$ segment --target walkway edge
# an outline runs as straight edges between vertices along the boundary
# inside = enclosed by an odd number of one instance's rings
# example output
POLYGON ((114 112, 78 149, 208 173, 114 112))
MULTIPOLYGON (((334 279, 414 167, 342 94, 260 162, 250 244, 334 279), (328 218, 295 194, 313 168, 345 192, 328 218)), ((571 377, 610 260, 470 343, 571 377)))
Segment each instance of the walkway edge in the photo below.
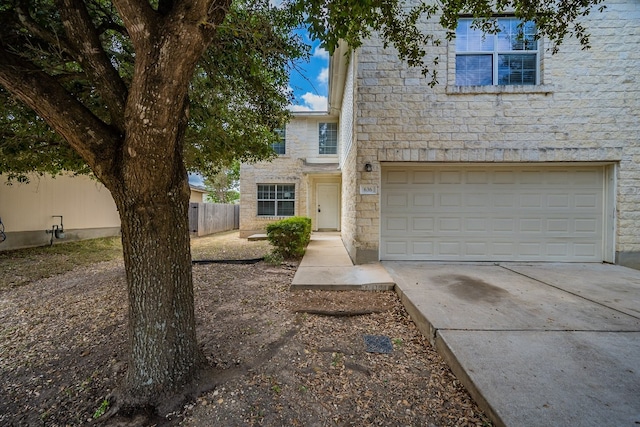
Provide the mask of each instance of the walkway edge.
POLYGON ((429 341, 452 371, 455 376, 465 388, 469 394, 476 403, 492 421, 495 427, 506 427, 505 423, 485 398, 479 389, 464 369, 454 353, 448 345, 436 327, 431 323, 414 303, 411 298, 402 288, 401 284, 396 284, 395 291, 410 317, 419 330, 429 341))

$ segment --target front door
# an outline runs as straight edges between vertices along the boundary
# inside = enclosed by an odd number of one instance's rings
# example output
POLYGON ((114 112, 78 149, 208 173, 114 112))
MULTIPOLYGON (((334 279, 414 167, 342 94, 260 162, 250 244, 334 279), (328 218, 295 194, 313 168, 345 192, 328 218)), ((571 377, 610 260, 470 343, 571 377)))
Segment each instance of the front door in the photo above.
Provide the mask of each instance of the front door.
POLYGON ((317 183, 317 226, 318 230, 338 230, 339 226, 339 183, 317 183))

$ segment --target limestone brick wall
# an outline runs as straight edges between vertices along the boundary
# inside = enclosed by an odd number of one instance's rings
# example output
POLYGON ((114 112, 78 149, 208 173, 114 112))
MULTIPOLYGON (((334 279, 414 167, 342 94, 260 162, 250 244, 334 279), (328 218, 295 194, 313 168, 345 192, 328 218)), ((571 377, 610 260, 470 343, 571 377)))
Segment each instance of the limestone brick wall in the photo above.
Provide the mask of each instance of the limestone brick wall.
POLYGON ((305 161, 311 160, 333 162, 338 163, 338 156, 318 156, 318 122, 336 122, 338 118, 332 118, 324 114, 311 114, 307 116, 294 116, 286 127, 285 148, 286 153, 281 155, 269 162, 260 162, 252 164, 242 164, 240 171, 240 237, 246 237, 256 233, 264 233, 267 225, 286 217, 261 217, 257 215, 257 184, 295 184, 296 199, 295 204, 295 216, 310 216, 309 207, 310 200, 309 187, 309 177, 303 173, 305 168, 305 161))
MULTIPOLYGON (((616 251, 623 257, 635 253, 640 257, 640 99, 640 2, 629 0, 611 0, 604 13, 596 13, 583 21, 591 34, 591 50, 583 51, 576 40, 568 39, 561 47, 559 53, 552 55, 544 41, 541 51, 541 84, 537 86, 479 86, 455 87, 455 44, 446 42, 441 31, 442 46, 428 49, 441 60, 438 69, 439 83, 432 89, 418 71, 400 63, 392 50, 383 48, 379 40, 371 40, 358 50, 356 113, 357 151, 355 170, 361 171, 365 162, 373 163, 373 172, 367 175, 358 172, 356 186, 363 184, 379 185, 381 162, 608 162, 616 164, 617 178, 616 198, 617 222, 616 251)), ((357 257, 364 260, 374 257, 378 250, 379 231, 379 208, 375 196, 367 196, 356 208, 356 244, 363 253, 357 257)), ((425 24, 432 29, 438 28, 435 21, 425 24)))
POLYGON ((342 102, 342 107, 340 117, 340 144, 342 148, 342 153, 340 161, 342 176, 341 233, 343 242, 353 261, 356 255, 356 210, 357 196, 356 161, 356 151, 353 144, 356 137, 354 126, 354 120, 355 66, 357 63, 357 53, 352 53, 351 60, 348 68, 342 102))

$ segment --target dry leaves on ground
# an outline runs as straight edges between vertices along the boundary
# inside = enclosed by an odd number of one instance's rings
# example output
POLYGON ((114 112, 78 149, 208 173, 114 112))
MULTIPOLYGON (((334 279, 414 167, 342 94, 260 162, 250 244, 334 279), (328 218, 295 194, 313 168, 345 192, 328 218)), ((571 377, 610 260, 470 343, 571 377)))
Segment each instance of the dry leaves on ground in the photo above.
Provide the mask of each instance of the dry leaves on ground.
MULTIPOLYGON (((297 264, 274 266, 261 262, 254 265, 211 264, 194 266, 198 339, 212 368, 201 377, 201 386, 211 390, 189 399, 181 408, 160 413, 153 420, 153 425, 215 426, 295 426, 398 425, 425 426, 487 426, 488 421, 425 338, 420 334, 393 292, 348 292, 288 291, 297 264), (391 338, 394 348, 390 354, 367 353, 362 335, 382 335, 391 338)), ((124 272, 121 262, 111 260, 0 292, 0 424, 62 426, 92 423, 95 412, 123 378, 126 367, 126 306, 124 272)), ((221 252, 251 259, 265 250, 231 233, 210 238, 210 245, 228 248, 221 252)), ((143 420, 109 420, 108 423, 150 425, 143 420)), ((221 251, 199 249, 204 254, 217 255, 221 251)))

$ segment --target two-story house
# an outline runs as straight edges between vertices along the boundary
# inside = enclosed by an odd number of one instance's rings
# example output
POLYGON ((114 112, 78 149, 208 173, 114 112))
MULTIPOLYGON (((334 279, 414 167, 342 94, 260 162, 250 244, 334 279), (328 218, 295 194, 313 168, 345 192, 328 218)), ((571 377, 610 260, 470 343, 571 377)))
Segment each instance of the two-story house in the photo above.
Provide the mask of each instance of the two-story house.
POLYGON ((282 140, 273 146, 278 156, 274 161, 241 166, 240 195, 240 237, 246 237, 256 233, 263 233, 268 223, 294 215, 311 217, 314 230, 340 230, 341 216, 341 173, 339 165, 338 117, 322 112, 295 113, 285 129, 281 131, 282 140))
POLYGON ((291 214, 312 216, 314 229, 338 229, 355 264, 383 260, 609 262, 640 267, 640 16, 640 2, 629 0, 611 0, 603 13, 595 13, 583 21, 591 33, 591 49, 584 51, 575 39, 567 39, 557 54, 551 54, 547 41, 534 38, 535 27, 527 23, 520 35, 516 18, 505 16, 498 17, 502 32, 488 36, 472 28, 467 18, 461 18, 454 41, 447 42, 435 19, 425 24, 440 34, 443 43, 430 51, 439 58, 439 83, 432 88, 418 69, 410 68, 374 37, 354 52, 336 51, 330 65, 330 112, 322 116, 296 116, 286 128, 285 154, 273 162, 242 166, 241 177, 241 228, 243 236, 262 229, 267 221, 291 214), (337 123, 337 155, 322 164, 320 123, 337 123), (337 191, 339 223, 327 226, 323 219, 325 183, 341 184, 337 191), (278 210, 279 204, 290 209, 286 214, 278 210), (295 202, 287 204, 287 193, 295 202))

